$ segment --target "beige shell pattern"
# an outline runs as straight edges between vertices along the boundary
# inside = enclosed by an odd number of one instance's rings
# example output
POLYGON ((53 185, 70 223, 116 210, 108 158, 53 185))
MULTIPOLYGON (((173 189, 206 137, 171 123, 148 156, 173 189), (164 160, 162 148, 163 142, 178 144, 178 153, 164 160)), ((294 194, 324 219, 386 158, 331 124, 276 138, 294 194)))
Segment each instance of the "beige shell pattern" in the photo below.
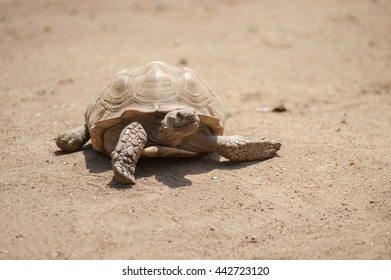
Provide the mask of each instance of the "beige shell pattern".
POLYGON ((115 75, 103 92, 95 97, 95 98, 87 108, 85 115, 86 122, 90 131, 92 145, 96 150, 104 152, 103 143, 103 135, 106 130, 120 123, 124 120, 131 120, 133 116, 137 116, 148 113, 166 113, 173 110, 191 108, 195 109, 199 117, 202 124, 207 126, 214 135, 223 135, 225 119, 223 110, 216 96, 213 91, 209 86, 194 70, 184 67, 177 67, 163 62, 153 61, 141 67, 130 70, 126 69, 119 72, 115 75))

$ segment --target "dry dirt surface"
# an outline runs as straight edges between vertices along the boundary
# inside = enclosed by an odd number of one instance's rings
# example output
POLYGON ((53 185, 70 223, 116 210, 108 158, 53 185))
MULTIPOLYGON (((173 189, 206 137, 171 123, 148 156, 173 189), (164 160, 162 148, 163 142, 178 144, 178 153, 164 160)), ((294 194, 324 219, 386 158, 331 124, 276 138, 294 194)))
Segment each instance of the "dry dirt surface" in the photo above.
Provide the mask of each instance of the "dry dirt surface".
POLYGON ((0 259, 391 259, 391 16, 391 0, 331 0, 257 1, 253 0, 181 1, 112 1, 72 0, 54 1, 0 0, 0 101, 0 259), (82 151, 70 154, 60 153, 52 136, 83 123, 85 109, 93 97, 103 90, 113 75, 121 69, 137 67, 154 60, 194 68, 216 91, 226 111, 226 134, 240 134, 255 138, 263 136, 280 141, 283 145, 277 157, 262 162, 230 163, 213 155, 195 159, 144 159, 139 162, 136 174, 137 184, 129 189, 114 183, 109 157, 92 150, 90 143, 82 151), (285 105, 286 112, 263 112, 263 107, 272 107, 285 105))

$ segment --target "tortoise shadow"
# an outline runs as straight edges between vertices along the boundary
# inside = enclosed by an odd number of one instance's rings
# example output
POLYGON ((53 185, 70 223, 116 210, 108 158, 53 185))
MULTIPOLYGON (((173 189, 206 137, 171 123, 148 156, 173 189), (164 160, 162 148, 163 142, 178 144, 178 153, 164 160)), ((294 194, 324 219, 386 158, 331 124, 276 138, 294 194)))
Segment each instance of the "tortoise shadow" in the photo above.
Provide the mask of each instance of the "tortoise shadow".
POLYGON ((92 173, 100 173, 108 171, 112 169, 110 158, 106 155, 102 153, 98 152, 94 150, 93 149, 91 144, 87 144, 89 145, 84 146, 82 150, 83 154, 84 155, 87 169, 92 173))
POLYGON ((141 158, 138 163, 138 168, 136 174, 136 179, 149 178, 154 176, 157 181, 171 188, 176 188, 190 186, 192 185, 192 181, 185 176, 190 175, 195 175, 207 173, 213 170, 220 169, 229 170, 244 167, 242 164, 235 164, 231 162, 220 162, 208 156, 204 156, 197 158, 155 158, 153 159, 141 158))
MULTIPOLYGON (((219 161, 219 155, 212 154, 197 158, 140 158, 138 162, 135 177, 136 181, 145 178, 155 177, 157 181, 171 188, 176 188, 190 186, 192 185, 192 181, 186 178, 187 175, 194 175, 207 173, 213 170, 236 170, 254 164, 254 162, 241 162, 219 161)), ((92 173, 100 173, 108 171, 112 169, 110 158, 106 155, 97 152, 93 150, 91 144, 87 144, 82 150, 85 160, 87 169, 92 173)), ((130 186, 117 183, 113 177, 111 182, 109 183, 109 187, 119 189, 130 188, 130 186)))

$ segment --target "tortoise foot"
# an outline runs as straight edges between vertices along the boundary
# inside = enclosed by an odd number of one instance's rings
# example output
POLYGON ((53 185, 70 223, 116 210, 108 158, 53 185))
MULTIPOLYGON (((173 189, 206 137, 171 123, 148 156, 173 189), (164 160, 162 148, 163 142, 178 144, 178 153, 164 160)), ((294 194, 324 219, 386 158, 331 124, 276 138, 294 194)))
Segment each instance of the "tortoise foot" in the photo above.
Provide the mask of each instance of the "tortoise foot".
POLYGON ((276 152, 280 149, 281 145, 279 142, 272 140, 266 140, 254 141, 250 140, 240 137, 227 137, 221 136, 218 142, 218 153, 224 157, 232 161, 244 161, 261 160, 270 158, 276 155, 276 152))
POLYGON ((81 149, 84 144, 88 141, 90 137, 87 125, 86 126, 85 124, 78 127, 61 134, 60 134, 54 138, 56 144, 62 151, 67 152, 74 152, 81 149))
POLYGON ((134 178, 134 175, 137 162, 142 152, 147 139, 146 133, 143 127, 137 122, 133 122, 124 128, 121 133, 119 140, 113 152, 111 153, 114 176, 117 181, 122 184, 135 184, 136 182, 134 178))

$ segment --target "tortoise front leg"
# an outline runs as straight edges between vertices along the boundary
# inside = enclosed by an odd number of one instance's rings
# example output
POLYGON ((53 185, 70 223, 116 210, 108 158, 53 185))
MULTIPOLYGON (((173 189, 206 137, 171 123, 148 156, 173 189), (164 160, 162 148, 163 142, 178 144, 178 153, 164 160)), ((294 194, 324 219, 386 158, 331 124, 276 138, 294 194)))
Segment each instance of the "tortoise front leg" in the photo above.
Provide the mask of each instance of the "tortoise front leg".
POLYGON ((82 125, 58 135, 54 139, 57 145, 62 151, 67 152, 74 152, 81 149, 84 144, 90 139, 90 136, 88 128, 86 124, 82 125))
POLYGON ((280 149, 281 145, 279 142, 272 140, 265 139, 256 141, 247 139, 241 136, 214 136, 214 151, 226 158, 232 161, 243 161, 262 160, 270 158, 276 155, 276 152, 280 149))
POLYGON ((134 175, 137 161, 141 154, 147 140, 147 135, 143 127, 137 122, 133 122, 124 128, 121 133, 117 144, 113 152, 111 153, 114 176, 117 181, 122 184, 135 184, 134 175))

